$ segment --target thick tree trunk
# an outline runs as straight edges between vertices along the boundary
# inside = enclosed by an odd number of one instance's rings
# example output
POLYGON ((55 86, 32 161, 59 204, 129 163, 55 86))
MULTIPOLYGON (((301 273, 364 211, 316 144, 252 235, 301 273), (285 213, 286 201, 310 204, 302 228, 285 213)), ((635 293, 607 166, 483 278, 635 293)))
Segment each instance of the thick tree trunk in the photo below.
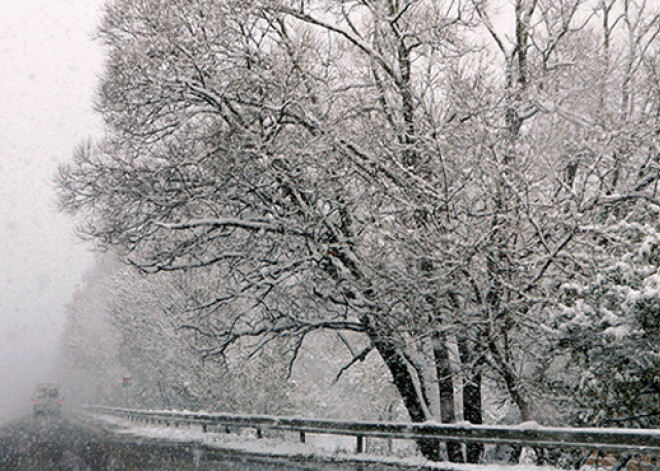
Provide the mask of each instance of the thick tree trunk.
MULTIPOLYGON (((365 322, 365 330, 370 338, 372 343, 382 358, 392 375, 393 382, 400 394, 410 417, 413 422, 423 422, 427 420, 423 405, 415 387, 414 381, 403 356, 394 343, 386 336, 380 334, 367 319, 365 322)), ((432 461, 440 461, 440 449, 438 440, 432 439, 418 439, 417 444, 423 456, 432 461)))
MULTIPOLYGON (((466 340, 459 340, 459 353, 462 365, 465 369, 464 373, 463 394, 463 419, 473 424, 483 424, 482 407, 482 399, 481 390, 482 378, 479 366, 481 362, 475 357, 474 353, 470 351, 466 340)), ((475 443, 468 443, 466 446, 466 457, 468 463, 479 463, 484 449, 483 444, 475 443)))
MULTIPOLYGON (((442 423, 455 423, 456 419, 454 401, 454 390, 448 350, 445 341, 441 338, 437 338, 434 350, 434 356, 438 381, 442 423)), ((446 442, 448 460, 451 462, 463 463, 464 459, 461 444, 456 442, 446 442)))

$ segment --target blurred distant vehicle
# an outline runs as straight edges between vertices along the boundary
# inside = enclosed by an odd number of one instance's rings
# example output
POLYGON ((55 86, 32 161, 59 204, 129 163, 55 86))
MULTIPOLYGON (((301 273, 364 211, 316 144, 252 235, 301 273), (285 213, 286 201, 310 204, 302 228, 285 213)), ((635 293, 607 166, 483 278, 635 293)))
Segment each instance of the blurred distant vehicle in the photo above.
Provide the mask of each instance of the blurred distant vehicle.
POLYGON ((52 415, 59 416, 61 413, 61 409, 63 401, 59 386, 55 383, 39 383, 36 387, 35 392, 32 398, 34 415, 52 415))

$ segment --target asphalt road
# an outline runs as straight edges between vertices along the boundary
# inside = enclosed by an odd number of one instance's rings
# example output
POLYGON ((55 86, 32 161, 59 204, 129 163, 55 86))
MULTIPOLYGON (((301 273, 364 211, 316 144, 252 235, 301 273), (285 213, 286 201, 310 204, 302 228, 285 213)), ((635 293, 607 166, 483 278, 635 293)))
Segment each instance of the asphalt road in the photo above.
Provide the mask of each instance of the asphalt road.
POLYGON ((194 450, 187 447, 151 441, 143 442, 126 438, 122 439, 94 432, 65 417, 25 417, 0 429, 0 471, 94 471, 147 470, 151 471, 188 470, 256 470, 287 469, 281 464, 249 464, 228 456, 209 462, 194 450))
POLYGON ((0 428, 0 470, 5 471, 143 471, 184 471, 189 470, 212 471, 273 471, 277 470, 342 471, 395 469, 387 467, 357 466, 344 463, 316 463, 292 461, 282 458, 269 458, 240 455, 228 450, 210 450, 188 445, 125 437, 121 438, 85 427, 81 422, 65 417, 25 417, 0 428))
POLYGON ((4 471, 18 470, 22 471, 71 470, 81 471, 86 470, 117 470, 124 469, 121 465, 113 463, 112 458, 96 439, 78 427, 71 424, 63 418, 55 417, 27 417, 18 420, 0 429, 0 469, 4 471))

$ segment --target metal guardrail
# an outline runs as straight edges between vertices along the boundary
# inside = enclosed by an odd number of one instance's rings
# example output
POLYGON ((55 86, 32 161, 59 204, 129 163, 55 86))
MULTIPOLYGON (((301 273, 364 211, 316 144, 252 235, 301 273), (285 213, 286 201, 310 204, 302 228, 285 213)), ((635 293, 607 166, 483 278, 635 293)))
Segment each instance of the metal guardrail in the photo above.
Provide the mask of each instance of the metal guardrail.
POLYGON ((346 421, 292 417, 191 412, 135 410, 100 406, 87 407, 92 412, 116 415, 133 421, 177 427, 183 425, 199 425, 205 432, 210 427, 255 428, 259 438, 265 429, 300 432, 300 441, 305 442, 305 433, 355 436, 357 441, 356 452, 363 452, 363 437, 372 437, 402 439, 435 439, 453 442, 514 445, 544 448, 573 448, 611 452, 633 452, 637 454, 660 454, 660 429, 568 428, 544 427, 531 423, 514 426, 501 426, 462 424, 413 423, 346 421))

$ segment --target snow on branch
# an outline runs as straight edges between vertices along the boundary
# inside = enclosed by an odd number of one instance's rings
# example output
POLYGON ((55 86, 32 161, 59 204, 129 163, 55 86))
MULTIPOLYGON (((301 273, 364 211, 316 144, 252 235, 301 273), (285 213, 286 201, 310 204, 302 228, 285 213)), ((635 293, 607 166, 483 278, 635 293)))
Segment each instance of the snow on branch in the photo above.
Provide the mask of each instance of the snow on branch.
POLYGON ((337 383, 343 374, 345 372, 352 367, 355 363, 360 362, 364 362, 367 356, 373 349, 373 345, 370 345, 365 348, 358 354, 352 358, 350 362, 343 366, 339 371, 333 380, 333 384, 337 383))
POLYGON ((206 219, 191 220, 186 222, 176 223, 172 223, 156 222, 155 225, 162 228, 172 230, 180 230, 193 229, 199 227, 234 227, 254 231, 260 231, 297 236, 308 238, 313 238, 313 234, 306 231, 289 227, 283 224, 273 224, 261 221, 246 220, 231 218, 210 218, 206 219))
POLYGON ((193 324, 183 324, 181 328, 193 331, 205 337, 214 339, 219 341, 219 346, 205 356, 218 355, 223 355, 231 345, 244 338, 258 338, 271 335, 299 335, 304 336, 313 331, 326 329, 331 330, 339 330, 359 332, 364 332, 364 327, 360 322, 342 321, 335 321, 301 322, 303 321, 289 322, 278 325, 268 324, 241 329, 235 327, 237 319, 228 330, 212 333, 204 330, 198 326, 193 324))
POLYGON ((365 53, 372 59, 380 65, 383 69, 397 84, 401 84, 401 79, 398 75, 393 67, 387 63, 383 57, 374 49, 359 38, 340 28, 310 15, 294 9, 283 7, 269 7, 273 11, 286 14, 305 22, 314 25, 321 27, 329 31, 339 34, 365 53))

